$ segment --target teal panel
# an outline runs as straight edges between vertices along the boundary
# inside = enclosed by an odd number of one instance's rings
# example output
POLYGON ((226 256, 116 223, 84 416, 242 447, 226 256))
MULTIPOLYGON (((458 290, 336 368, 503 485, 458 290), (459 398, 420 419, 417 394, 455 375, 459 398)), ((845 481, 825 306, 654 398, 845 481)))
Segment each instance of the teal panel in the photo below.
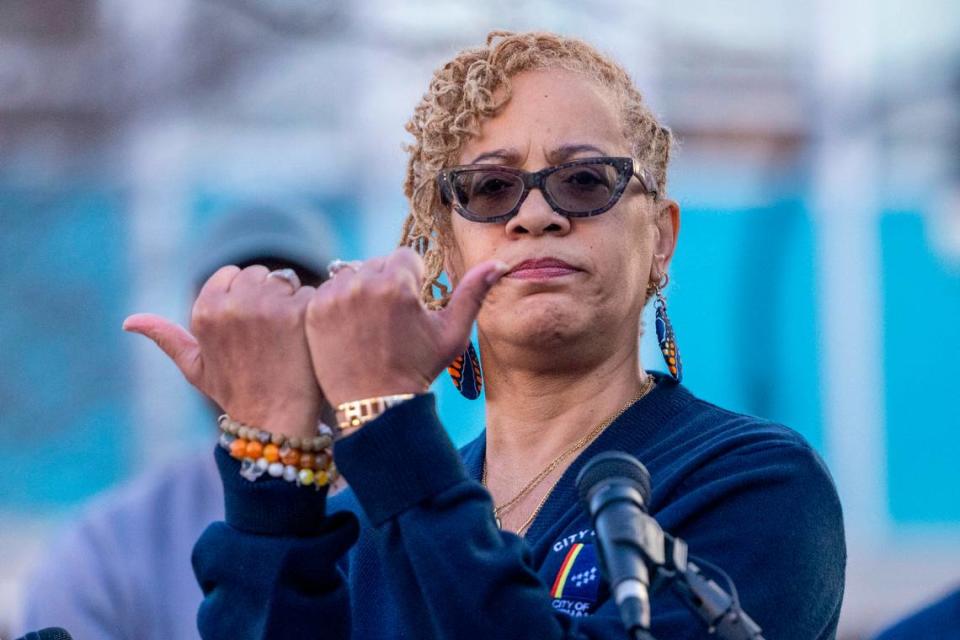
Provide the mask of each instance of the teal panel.
POLYGON ((484 428, 485 424, 485 411, 483 395, 476 400, 467 400, 458 392, 447 373, 443 372, 432 386, 432 390, 437 396, 438 413, 442 423, 456 446, 461 447, 477 437, 484 428))
POLYGON ((0 313, 0 349, 5 365, 0 371, 0 465, 5 469, 0 485, 0 508, 34 510, 70 504, 111 485, 128 471, 129 433, 129 357, 122 345, 122 306, 127 290, 126 226, 120 194, 89 187, 41 192, 0 188, 0 287, 4 292, 0 313))
MULTIPOLYGON (((671 284, 667 292, 670 313, 684 363, 685 384, 698 396, 729 409, 781 422, 803 434, 813 446, 823 451, 821 399, 816 381, 818 341, 812 220, 801 202, 792 200, 761 208, 731 211, 684 209, 678 247, 671 270, 671 284)), ((647 367, 663 369, 662 362, 651 362, 647 367)), ((651 327, 644 340, 656 340, 651 327)))
POLYGON ((929 232, 921 215, 914 213, 890 213, 881 219, 880 227, 883 267, 885 378, 889 505, 894 520, 901 523, 960 523, 960 500, 956 491, 960 483, 960 384, 960 271, 951 268, 932 252, 927 239, 929 232))

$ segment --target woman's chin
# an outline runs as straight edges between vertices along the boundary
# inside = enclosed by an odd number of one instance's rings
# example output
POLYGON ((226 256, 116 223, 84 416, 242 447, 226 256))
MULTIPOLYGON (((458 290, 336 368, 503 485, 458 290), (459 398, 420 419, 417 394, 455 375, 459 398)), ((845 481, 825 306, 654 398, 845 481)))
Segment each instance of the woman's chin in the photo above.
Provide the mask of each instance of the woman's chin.
POLYGON ((564 296, 556 296, 552 301, 546 296, 537 296, 538 299, 529 298, 512 305, 510 309, 495 313, 497 330, 491 333, 501 336, 508 341, 522 345, 526 348, 552 348, 571 343, 591 331, 591 322, 584 306, 572 300, 563 300, 564 296))

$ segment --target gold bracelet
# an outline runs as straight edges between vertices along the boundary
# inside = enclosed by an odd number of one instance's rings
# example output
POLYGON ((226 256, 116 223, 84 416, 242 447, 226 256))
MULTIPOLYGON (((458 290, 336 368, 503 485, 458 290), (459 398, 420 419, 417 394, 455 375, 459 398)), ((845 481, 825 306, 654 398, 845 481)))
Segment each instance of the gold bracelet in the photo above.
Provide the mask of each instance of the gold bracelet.
POLYGON ((341 432, 358 427, 378 417, 389 408, 415 397, 413 393, 400 394, 374 397, 342 403, 337 408, 337 419, 341 432))

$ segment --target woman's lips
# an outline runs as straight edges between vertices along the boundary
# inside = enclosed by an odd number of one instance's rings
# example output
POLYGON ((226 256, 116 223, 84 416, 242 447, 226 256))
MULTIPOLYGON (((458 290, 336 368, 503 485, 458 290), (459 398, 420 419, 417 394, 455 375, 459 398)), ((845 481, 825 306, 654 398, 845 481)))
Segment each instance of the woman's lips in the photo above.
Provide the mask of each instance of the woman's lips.
POLYGON ((550 258, 525 260, 514 267, 505 277, 528 280, 543 280, 561 277, 575 273, 580 270, 561 260, 550 258))

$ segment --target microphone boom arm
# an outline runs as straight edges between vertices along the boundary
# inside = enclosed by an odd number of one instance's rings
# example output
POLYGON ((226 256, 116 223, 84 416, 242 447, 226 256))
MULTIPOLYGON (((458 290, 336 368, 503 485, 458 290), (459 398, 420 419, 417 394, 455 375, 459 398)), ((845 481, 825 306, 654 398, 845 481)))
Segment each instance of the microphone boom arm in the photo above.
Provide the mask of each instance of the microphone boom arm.
POLYGON ((697 565, 688 558, 687 542, 664 533, 667 546, 666 562, 662 569, 664 577, 668 579, 673 590, 690 610, 698 616, 708 627, 709 633, 716 635, 724 640, 763 640, 761 627, 741 608, 735 595, 729 594, 714 581, 703 575, 697 565))

